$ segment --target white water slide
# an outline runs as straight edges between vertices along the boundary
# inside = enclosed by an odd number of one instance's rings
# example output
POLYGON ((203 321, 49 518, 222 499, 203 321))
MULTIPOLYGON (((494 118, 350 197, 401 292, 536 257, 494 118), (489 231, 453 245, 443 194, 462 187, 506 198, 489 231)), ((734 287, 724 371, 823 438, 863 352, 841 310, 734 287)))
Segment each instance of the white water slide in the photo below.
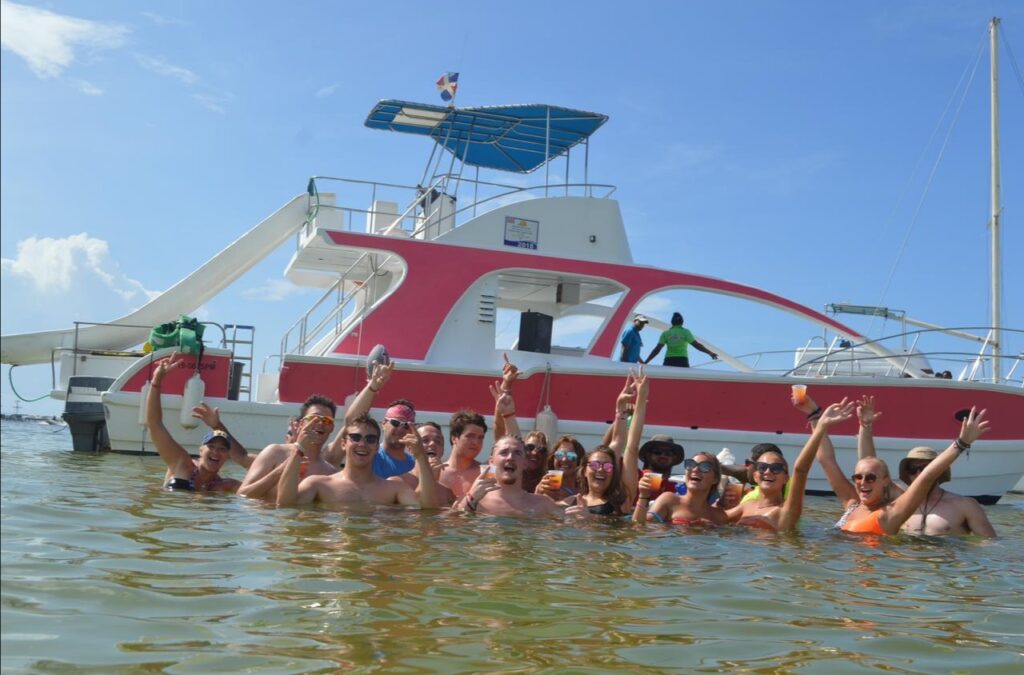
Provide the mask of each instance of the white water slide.
MULTIPOLYGON (((190 313, 217 294, 276 249, 300 229, 305 220, 308 207, 308 194, 297 196, 179 282, 142 307, 108 324, 93 326, 83 326, 78 329, 77 344, 78 349, 119 351, 139 344, 147 338, 151 327, 177 319, 179 315, 190 313), (143 328, 127 328, 118 326, 143 326, 143 328)), ((13 365, 24 365, 50 362, 54 350, 75 347, 75 328, 0 336, 0 362, 13 365)))

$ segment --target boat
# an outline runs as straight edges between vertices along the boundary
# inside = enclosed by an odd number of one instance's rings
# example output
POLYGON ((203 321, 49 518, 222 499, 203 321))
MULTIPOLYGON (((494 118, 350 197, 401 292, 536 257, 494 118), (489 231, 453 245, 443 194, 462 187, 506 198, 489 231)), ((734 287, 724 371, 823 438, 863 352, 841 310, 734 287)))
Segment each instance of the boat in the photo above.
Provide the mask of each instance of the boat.
MULTIPOLYGON (((177 420, 188 378, 198 372, 206 395, 244 446, 258 448, 282 440, 289 419, 308 395, 323 394, 346 403, 365 382, 367 354, 382 344, 398 364, 388 387, 388 397, 414 400, 419 418, 445 425, 452 412, 466 406, 486 413, 494 407, 489 391, 507 351, 522 373, 515 392, 522 425, 529 429, 543 412, 556 415, 552 433, 574 435, 588 446, 598 443, 609 422, 608 410, 632 364, 617 361, 620 336, 645 299, 670 290, 691 289, 748 300, 801 318, 833 340, 795 350, 791 368, 767 371, 748 355, 736 356, 698 335, 732 369, 648 367, 653 383, 645 434, 668 433, 692 453, 732 448, 741 456, 753 444, 772 441, 793 457, 807 438, 807 426, 787 400, 791 385, 804 384, 821 403, 870 394, 884 402, 887 426, 876 442, 878 454, 892 466, 914 445, 947 446, 960 427, 955 415, 975 404, 999 422, 955 468, 951 490, 994 504, 1024 475, 1024 394, 1017 370, 1022 357, 1002 355, 1001 325, 971 337, 982 342, 981 352, 966 360, 956 379, 937 378, 913 331, 875 341, 835 318, 840 313, 892 312, 887 308, 833 304, 830 316, 751 284, 647 266, 634 261, 614 186, 589 181, 591 138, 609 119, 601 114, 544 103, 461 108, 385 99, 374 106, 364 122, 368 129, 428 137, 433 149, 420 182, 407 184, 315 175, 302 192, 158 298, 121 319, 56 331, 3 337, 3 363, 60 363, 52 396, 63 400, 75 450, 152 453, 140 409, 154 360, 171 354, 173 347, 148 352, 140 347, 153 326, 189 313, 290 239, 296 247, 284 274, 293 284, 324 289, 322 295, 283 335, 277 353, 256 372, 252 351, 253 326, 213 325, 221 334, 163 381, 165 417, 177 420), (509 351, 495 343, 505 321, 513 321, 518 337, 509 351), (558 344, 566 326, 587 326, 587 337, 572 344, 558 344), (481 178, 481 170, 499 175, 536 176, 536 183, 481 178), (570 177, 570 158, 582 154, 582 177, 570 177), (551 176, 553 160, 565 158, 565 176, 551 176)), ((855 463, 855 422, 838 427, 833 437, 842 465, 855 463)), ((185 446, 197 447, 203 431, 170 423, 171 434, 185 446)), ((830 491, 825 476, 816 466, 807 485, 812 494, 830 491)), ((993 232, 998 236, 998 208, 993 209, 993 232)))

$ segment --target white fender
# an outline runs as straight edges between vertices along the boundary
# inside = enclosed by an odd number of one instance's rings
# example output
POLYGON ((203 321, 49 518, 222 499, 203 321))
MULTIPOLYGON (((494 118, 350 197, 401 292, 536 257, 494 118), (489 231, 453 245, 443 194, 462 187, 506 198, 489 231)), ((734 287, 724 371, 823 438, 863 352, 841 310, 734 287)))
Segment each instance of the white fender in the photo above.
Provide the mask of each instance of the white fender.
POLYGON ((558 437, 557 434, 558 418, 549 405, 545 405, 544 409, 536 415, 535 422, 535 429, 544 433, 549 444, 554 443, 558 437))
POLYGON ((187 429, 192 429, 198 426, 199 420, 193 417, 191 413, 192 409, 200 404, 205 394, 205 384, 197 371, 195 372, 186 385, 182 399, 179 419, 181 426, 187 429))
POLYGON ((143 427, 147 427, 147 403, 151 387, 149 379, 147 379, 141 391, 139 409, 137 423, 143 427))

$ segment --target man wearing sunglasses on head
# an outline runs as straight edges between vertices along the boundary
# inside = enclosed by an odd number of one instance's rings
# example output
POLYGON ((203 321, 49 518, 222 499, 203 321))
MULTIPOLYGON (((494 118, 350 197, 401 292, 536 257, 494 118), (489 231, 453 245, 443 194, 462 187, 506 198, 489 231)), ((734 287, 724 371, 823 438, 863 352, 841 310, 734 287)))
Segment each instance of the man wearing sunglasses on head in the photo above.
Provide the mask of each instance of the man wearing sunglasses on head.
POLYGON ((436 485, 422 441, 415 428, 410 427, 401 440, 404 448, 412 454, 419 469, 419 491, 414 491, 404 480, 388 480, 375 475, 373 468, 374 457, 377 453, 381 430, 377 422, 368 416, 361 416, 346 424, 342 434, 346 457, 345 466, 341 471, 328 476, 310 476, 300 481, 299 468, 301 457, 297 450, 287 459, 277 490, 277 503, 278 507, 317 503, 328 505, 359 504, 413 506, 425 509, 436 508, 437 502, 435 491, 436 485))
MULTIPOLYGON (((947 491, 940 485, 951 480, 951 468, 946 468, 932 483, 923 502, 901 527, 903 532, 935 536, 951 534, 972 534, 988 538, 996 537, 996 533, 982 508, 976 500, 947 491)), ((858 436, 858 459, 876 456, 873 434, 873 424, 882 414, 875 409, 874 396, 863 396, 857 408, 860 425, 858 436)), ((913 448, 899 463, 898 472, 900 480, 907 486, 911 486, 922 472, 939 456, 933 448, 921 446, 913 448)))
POLYGON ((299 452, 301 459, 299 471, 303 475, 330 475, 338 470, 321 455, 327 440, 334 428, 335 403, 329 398, 313 394, 301 406, 294 443, 270 444, 259 453, 247 472, 238 493, 243 496, 271 500, 276 499, 277 487, 285 462, 293 452, 299 452))

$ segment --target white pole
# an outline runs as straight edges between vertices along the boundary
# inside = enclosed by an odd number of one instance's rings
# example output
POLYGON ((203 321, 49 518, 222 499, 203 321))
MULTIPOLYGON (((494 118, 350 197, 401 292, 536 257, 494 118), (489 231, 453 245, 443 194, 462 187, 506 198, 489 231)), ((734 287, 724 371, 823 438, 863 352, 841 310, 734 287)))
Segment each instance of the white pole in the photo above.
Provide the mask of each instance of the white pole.
POLYGON ((999 228, 1000 214, 1000 167, 999 144, 997 30, 1000 20, 994 16, 990 23, 991 81, 991 260, 991 292, 993 332, 992 347, 992 363, 993 382, 999 382, 1001 375, 1000 353, 1001 349, 1001 295, 1000 232, 999 228))

